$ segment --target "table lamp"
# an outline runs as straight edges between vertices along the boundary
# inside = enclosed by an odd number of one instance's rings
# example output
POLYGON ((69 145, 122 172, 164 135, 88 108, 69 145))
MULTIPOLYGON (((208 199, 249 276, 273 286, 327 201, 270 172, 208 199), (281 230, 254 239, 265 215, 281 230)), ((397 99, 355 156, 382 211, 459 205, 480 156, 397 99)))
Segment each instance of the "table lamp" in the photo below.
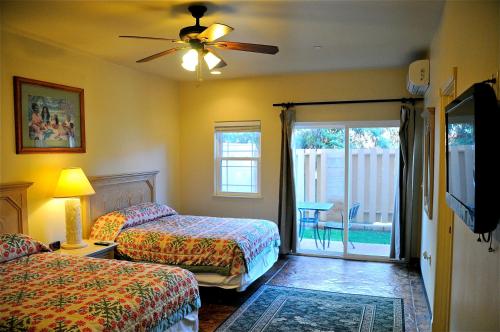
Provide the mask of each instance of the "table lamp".
POLYGON ((66 227, 66 242, 62 244, 62 248, 67 249, 75 249, 88 246, 82 239, 81 207, 80 202, 80 197, 83 196, 93 195, 95 192, 86 176, 81 168, 74 167, 76 168, 66 168, 61 171, 55 191, 54 198, 66 198, 65 205, 66 227))

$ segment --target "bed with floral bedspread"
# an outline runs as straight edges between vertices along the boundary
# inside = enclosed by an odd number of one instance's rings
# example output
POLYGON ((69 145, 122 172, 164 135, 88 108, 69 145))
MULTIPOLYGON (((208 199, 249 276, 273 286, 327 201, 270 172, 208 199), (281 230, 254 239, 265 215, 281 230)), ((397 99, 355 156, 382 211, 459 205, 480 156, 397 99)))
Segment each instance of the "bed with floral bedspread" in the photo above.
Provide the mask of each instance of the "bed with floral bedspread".
POLYGON ((93 226, 91 233, 91 238, 114 241, 118 243, 117 252, 120 257, 134 261, 144 261, 179 266, 196 273, 213 273, 225 276, 235 276, 252 270, 259 261, 259 257, 270 249, 277 254, 280 243, 278 229, 275 223, 265 220, 226 218, 180 215, 167 206, 153 203, 146 203, 110 213, 97 219, 93 226))
POLYGON ((181 268, 114 260, 109 260, 63 255, 53 252, 41 252, 47 250, 40 244, 30 245, 4 235, 0 240, 0 251, 3 260, 0 264, 0 331, 20 330, 47 331, 134 331, 165 330, 179 322, 187 315, 196 312, 201 305, 197 283, 193 274, 181 268))

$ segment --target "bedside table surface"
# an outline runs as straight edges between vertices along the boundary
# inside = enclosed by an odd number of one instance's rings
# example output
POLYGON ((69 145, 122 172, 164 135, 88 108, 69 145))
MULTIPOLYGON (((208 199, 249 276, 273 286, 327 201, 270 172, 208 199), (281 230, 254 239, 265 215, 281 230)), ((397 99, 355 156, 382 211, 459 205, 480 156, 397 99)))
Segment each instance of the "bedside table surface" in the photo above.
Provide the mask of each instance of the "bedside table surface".
POLYGON ((75 249, 64 249, 62 248, 53 252, 65 255, 88 256, 93 255, 97 255, 109 251, 113 251, 117 244, 118 243, 111 242, 109 246, 96 245, 93 243, 99 240, 90 240, 84 239, 83 241, 89 245, 87 247, 75 249))

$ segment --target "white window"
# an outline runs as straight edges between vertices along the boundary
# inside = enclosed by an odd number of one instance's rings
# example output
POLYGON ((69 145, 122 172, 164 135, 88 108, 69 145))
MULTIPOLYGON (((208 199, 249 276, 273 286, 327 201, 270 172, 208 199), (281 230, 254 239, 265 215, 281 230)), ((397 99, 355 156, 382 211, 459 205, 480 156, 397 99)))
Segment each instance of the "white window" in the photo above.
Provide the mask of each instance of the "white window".
POLYGON ((260 197, 260 170, 261 144, 260 121, 242 121, 240 122, 216 122, 215 125, 215 189, 215 195, 220 196, 253 197, 260 197))

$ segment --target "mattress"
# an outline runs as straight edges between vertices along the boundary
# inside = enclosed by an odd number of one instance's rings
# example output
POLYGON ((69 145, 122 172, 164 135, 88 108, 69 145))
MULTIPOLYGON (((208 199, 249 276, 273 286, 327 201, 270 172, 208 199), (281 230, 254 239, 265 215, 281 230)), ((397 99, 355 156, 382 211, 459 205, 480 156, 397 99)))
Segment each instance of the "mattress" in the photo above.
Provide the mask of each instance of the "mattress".
POLYGON ((191 272, 175 267, 72 256, 67 256, 56 253, 40 253, 19 258, 0 264, 0 330, 61 330, 101 331, 106 330, 135 331, 162 330, 189 330, 189 325, 197 330, 196 311, 201 306, 197 282, 191 272))
POLYGON ((210 287, 217 287, 227 289, 235 289, 240 292, 245 290, 251 283, 260 277, 270 269, 278 259, 279 253, 279 247, 267 247, 259 256, 255 258, 255 263, 252 269, 241 274, 228 276, 221 275, 214 273, 195 273, 199 286, 210 287))

